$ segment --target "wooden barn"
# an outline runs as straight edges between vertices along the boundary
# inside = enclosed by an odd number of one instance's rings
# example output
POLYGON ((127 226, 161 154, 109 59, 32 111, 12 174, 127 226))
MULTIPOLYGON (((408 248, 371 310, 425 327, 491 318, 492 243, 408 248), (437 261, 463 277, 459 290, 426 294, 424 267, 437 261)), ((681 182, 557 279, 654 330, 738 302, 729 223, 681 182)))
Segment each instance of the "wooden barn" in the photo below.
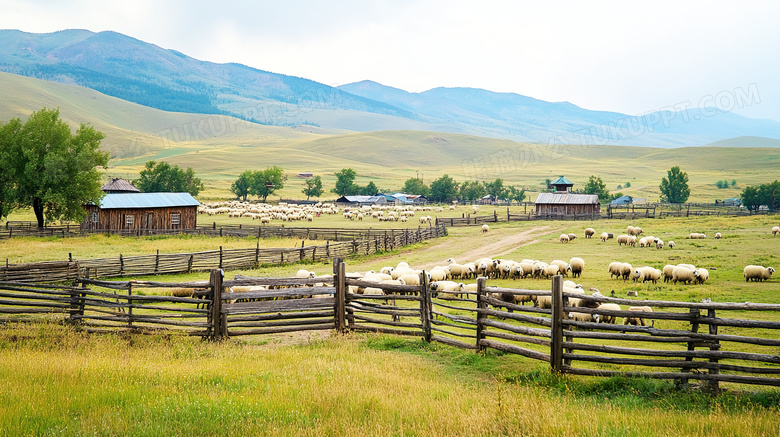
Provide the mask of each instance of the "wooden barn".
POLYGON ((99 205, 89 204, 84 206, 88 214, 86 221, 82 223, 82 229, 111 231, 118 230, 157 230, 180 229, 195 229, 197 222, 197 208, 200 203, 188 193, 143 193, 126 192, 122 193, 108 193, 104 196, 99 205))
POLYGON ((593 194, 576 194, 568 192, 562 192, 560 193, 540 193, 537 198, 535 204, 536 214, 545 216, 576 215, 600 215, 600 203, 597 195, 593 194))

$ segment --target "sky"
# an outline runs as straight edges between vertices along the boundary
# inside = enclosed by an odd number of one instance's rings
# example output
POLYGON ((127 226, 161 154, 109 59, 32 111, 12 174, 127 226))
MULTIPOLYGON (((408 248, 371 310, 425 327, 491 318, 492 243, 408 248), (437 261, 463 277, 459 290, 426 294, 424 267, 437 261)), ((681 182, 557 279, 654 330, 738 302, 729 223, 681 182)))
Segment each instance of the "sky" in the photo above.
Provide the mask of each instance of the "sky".
POLYGON ((670 108, 713 106, 751 117, 780 120, 780 1, 671 1, 637 2, 615 1, 408 1, 316 1, 310 0, 268 1, 139 0, 116 2, 93 0, 0 0, 0 28, 42 33, 66 29, 111 30, 203 60, 215 62, 236 62, 263 70, 306 78, 334 86, 368 79, 413 93, 437 87, 468 87, 520 94, 548 101, 567 101, 588 109, 620 112, 633 115, 670 108))

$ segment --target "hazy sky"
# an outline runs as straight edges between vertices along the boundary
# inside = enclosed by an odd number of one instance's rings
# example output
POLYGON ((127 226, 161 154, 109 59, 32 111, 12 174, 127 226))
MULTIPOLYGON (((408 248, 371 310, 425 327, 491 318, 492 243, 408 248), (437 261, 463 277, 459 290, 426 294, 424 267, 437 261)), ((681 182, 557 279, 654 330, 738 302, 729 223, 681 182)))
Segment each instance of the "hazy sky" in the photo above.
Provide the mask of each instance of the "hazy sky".
POLYGON ((206 61, 242 63, 259 69, 311 79, 334 86, 367 79, 416 93, 438 86, 480 88, 502 92, 512 92, 550 101, 568 101, 586 108, 636 114, 668 107, 707 105, 721 97, 725 106, 736 88, 754 93, 749 105, 734 111, 751 117, 780 119, 780 1, 665 1, 643 2, 609 1, 308 1, 186 1, 140 0, 117 2, 90 0, 0 0, 0 28, 42 33, 77 27, 93 31, 112 30, 206 61))

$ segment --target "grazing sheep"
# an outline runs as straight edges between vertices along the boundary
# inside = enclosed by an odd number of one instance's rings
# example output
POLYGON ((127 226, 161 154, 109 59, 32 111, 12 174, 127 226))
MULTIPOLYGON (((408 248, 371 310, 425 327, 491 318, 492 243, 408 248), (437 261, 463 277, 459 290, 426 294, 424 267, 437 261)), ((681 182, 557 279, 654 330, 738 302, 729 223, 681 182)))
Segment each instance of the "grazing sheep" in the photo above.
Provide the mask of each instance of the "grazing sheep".
POLYGON ((584 313, 574 312, 569 312, 568 318, 574 321, 585 322, 592 322, 599 323, 599 315, 595 314, 584 313))
POLYGON ((572 233, 570 233, 566 235, 568 236, 570 241, 571 241, 577 238, 576 234, 572 233))
POLYGON ((643 230, 639 227, 634 227, 634 231, 632 235, 637 236, 638 236, 643 233, 643 230))
POLYGON ((628 245, 629 239, 629 235, 624 234, 617 236, 617 241, 619 245, 628 245))
POLYGON ((636 236, 629 236, 628 241, 628 246, 635 247, 636 247, 637 241, 637 240, 636 236))
POLYGON ((780 234, 780 226, 775 226, 772 228, 772 232, 773 236, 780 234))
POLYGON ((621 274, 620 269, 620 265, 623 263, 617 262, 613 262, 609 264, 608 269, 611 278, 614 276, 618 278, 620 278, 621 274))
POLYGON ((581 276, 585 264, 583 259, 576 257, 572 257, 569 263, 572 274, 572 277, 576 278, 581 276))
MULTIPOLYGON (((621 311, 621 307, 617 304, 611 303, 605 303, 598 306, 598 310, 621 311)), ((599 322, 602 323, 615 324, 617 317, 612 315, 599 315, 599 322)))
POLYGON ((394 269, 393 267, 389 266, 385 266, 380 269, 380 273, 391 275, 394 269))
POLYGON ((606 242, 609 237, 609 234, 607 232, 603 232, 600 236, 600 238, 602 242, 606 242))
POLYGON ((638 270, 642 270, 642 282, 652 281, 653 284, 656 284, 659 279, 661 278, 662 272, 661 270, 650 267, 643 267, 638 270))
POLYGON ((564 280, 563 283, 563 287, 574 288, 583 288, 581 284, 578 284, 570 280, 564 280))
POLYGON ((315 272, 310 271, 303 269, 296 271, 296 276, 294 277, 301 279, 311 278, 315 278, 317 276, 315 272))
POLYGON ((568 276, 568 271, 569 273, 572 269, 570 265, 570 264, 560 260, 554 260, 550 262, 551 263, 549 264, 558 266, 558 274, 560 274, 564 276, 568 276))
POLYGON ((584 231, 585 238, 588 239, 592 238, 596 231, 592 228, 586 228, 584 231))
POLYGON ((634 227, 630 225, 627 228, 627 234, 630 235, 635 235, 633 234, 634 230, 634 227))
POLYGON ((689 238, 690 239, 706 239, 706 235, 702 233, 690 233, 689 238))
POLYGON ((664 242, 660 239, 656 241, 656 248, 660 250, 661 248, 662 250, 664 246, 664 242))
POLYGON ((717 232, 714 236, 715 239, 719 239, 722 238, 722 234, 719 232, 717 232))
POLYGON ((686 266, 681 266, 677 265, 673 270, 672 277, 672 282, 676 285, 678 281, 687 284, 694 282, 700 273, 694 268, 693 269, 686 266))
POLYGON ((544 273, 543 273, 547 279, 551 278, 551 277, 559 274, 559 267, 556 265, 547 265, 545 268, 544 273))
POLYGON ((674 241, 669 241, 667 245, 670 248, 668 249, 673 249, 676 245, 674 241))
POLYGON ((398 279, 403 280, 406 285, 412 285, 417 286, 421 285, 420 279, 420 275, 416 273, 408 273, 394 279, 398 279))
POLYGON ((569 243, 570 240, 568 234, 561 234, 559 237, 559 241, 562 243, 569 243))
MULTIPOLYGON (((563 292, 574 294, 580 294, 585 295, 583 288, 574 288, 564 287, 563 292)), ((574 307, 580 307, 582 303, 582 299, 570 297, 568 299, 568 305, 574 307)))
POLYGON ((665 265, 662 271, 662 273, 664 277, 664 282, 666 283, 671 281, 673 276, 673 270, 675 266, 673 265, 665 265))
POLYGON ((488 233, 490 229, 488 224, 483 224, 481 228, 482 233, 488 233))
POLYGON ((624 281, 627 281, 633 269, 631 264, 627 263, 621 263, 620 266, 620 274, 624 281))
POLYGON ((436 268, 431 269, 429 272, 431 279, 431 281, 443 281, 447 279, 448 279, 449 273, 444 269, 436 267, 436 268))
POLYGON ((435 293, 431 296, 436 297, 440 294, 447 294, 453 297, 463 297, 462 293, 465 291, 465 284, 452 281, 437 281, 430 283, 430 290, 435 293))
POLYGON ((749 265, 744 268, 743 272, 746 282, 753 281, 761 282, 762 281, 769 280, 771 276, 776 270, 772 267, 766 268, 762 266, 753 265, 749 265))
POLYGON ((709 276, 709 271, 706 269, 702 268, 698 268, 697 271, 699 275, 697 277, 695 281, 696 284, 702 284, 708 280, 709 276))
MULTIPOLYGON (((638 326, 636 325, 646 326, 645 321, 643 317, 636 316, 634 317, 623 317, 623 325, 631 325, 638 326)), ((652 308, 648 306, 632 306, 628 308, 628 311, 645 312, 653 312, 652 308)))

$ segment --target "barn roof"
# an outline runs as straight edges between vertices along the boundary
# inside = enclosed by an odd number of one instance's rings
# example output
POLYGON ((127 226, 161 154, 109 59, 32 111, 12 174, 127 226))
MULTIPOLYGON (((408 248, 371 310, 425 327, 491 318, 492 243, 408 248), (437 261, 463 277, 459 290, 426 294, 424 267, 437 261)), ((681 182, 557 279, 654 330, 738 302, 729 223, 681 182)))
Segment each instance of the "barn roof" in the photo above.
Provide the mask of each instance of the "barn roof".
POLYGON ((186 192, 184 193, 107 193, 100 202, 100 209, 121 209, 144 208, 160 208, 169 207, 196 206, 201 205, 193 196, 186 192))
POLYGON ((594 194, 575 194, 567 192, 563 193, 540 193, 535 202, 537 204, 599 204, 598 196, 594 194))
POLYGON ((140 190, 134 186, 128 181, 122 178, 112 178, 111 182, 108 183, 102 186, 100 189, 105 192, 140 192, 140 190))
POLYGON ((382 195, 369 196, 365 195, 357 195, 353 196, 343 196, 335 201, 338 203, 352 203, 367 204, 382 203, 386 203, 386 198, 382 195))

